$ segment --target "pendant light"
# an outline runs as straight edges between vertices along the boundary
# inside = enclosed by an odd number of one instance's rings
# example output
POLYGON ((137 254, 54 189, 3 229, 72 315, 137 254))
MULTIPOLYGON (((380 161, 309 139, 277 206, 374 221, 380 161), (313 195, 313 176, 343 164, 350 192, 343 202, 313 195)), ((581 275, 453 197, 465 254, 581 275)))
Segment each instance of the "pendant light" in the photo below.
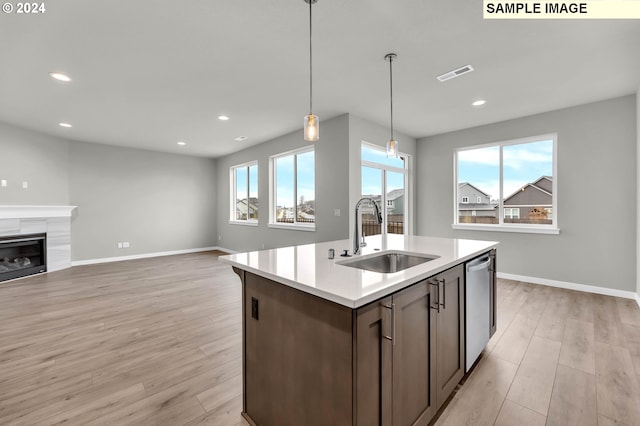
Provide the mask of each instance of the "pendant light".
POLYGON ((304 0, 305 3, 309 4, 309 75, 310 79, 309 84, 309 114, 304 117, 304 140, 310 142, 314 142, 319 140, 319 120, 317 116, 312 114, 312 5, 316 3, 319 0, 304 0))
POLYGON ((395 158, 399 157, 399 146, 398 142, 394 139, 393 120, 393 87, 392 66, 392 62, 396 59, 397 55, 394 53, 390 53, 385 56, 385 60, 389 62, 390 78, 390 127, 391 133, 389 142, 387 144, 387 158, 395 158))

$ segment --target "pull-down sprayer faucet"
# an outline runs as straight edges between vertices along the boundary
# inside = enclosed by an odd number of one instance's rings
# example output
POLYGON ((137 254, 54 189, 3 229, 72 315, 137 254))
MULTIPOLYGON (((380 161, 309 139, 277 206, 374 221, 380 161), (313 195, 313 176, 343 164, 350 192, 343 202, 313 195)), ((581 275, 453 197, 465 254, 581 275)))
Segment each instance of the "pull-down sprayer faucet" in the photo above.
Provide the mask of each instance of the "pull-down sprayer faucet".
POLYGON ((355 220, 354 241, 354 245, 353 254, 355 255, 360 254, 360 238, 361 233, 360 224, 359 209, 361 205, 364 201, 369 201, 374 206, 376 219, 378 224, 382 224, 382 213, 377 203, 371 198, 366 197, 361 199, 356 203, 355 210, 355 220))

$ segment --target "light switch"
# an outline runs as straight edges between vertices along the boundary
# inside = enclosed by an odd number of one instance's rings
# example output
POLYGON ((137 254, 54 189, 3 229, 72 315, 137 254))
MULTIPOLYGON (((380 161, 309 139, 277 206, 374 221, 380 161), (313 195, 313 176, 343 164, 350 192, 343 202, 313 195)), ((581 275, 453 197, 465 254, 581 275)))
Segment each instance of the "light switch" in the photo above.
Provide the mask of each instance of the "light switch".
POLYGON ((3 179, 0 182, 0 186, 3 187, 7 187, 7 180, 3 179))
POLYGON ((341 216, 341 212, 340 209, 335 209, 334 212, 334 216, 338 217, 341 216))
POLYGON ((124 248, 128 248, 130 247, 130 243, 128 242, 124 242, 122 243, 123 247, 124 248))
POLYGON ((122 242, 118 242, 117 245, 118 249, 122 249, 123 248, 123 244, 122 242))
POLYGON ((27 181, 23 181, 22 184, 23 189, 27 189, 28 187, 28 183, 27 181))

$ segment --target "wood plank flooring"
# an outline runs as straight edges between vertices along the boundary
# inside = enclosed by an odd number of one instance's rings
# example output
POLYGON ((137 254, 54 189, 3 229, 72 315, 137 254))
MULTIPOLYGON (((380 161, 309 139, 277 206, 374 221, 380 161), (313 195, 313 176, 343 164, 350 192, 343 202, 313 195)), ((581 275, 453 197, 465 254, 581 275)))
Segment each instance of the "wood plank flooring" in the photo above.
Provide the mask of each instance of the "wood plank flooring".
POLYGON ((466 379, 434 424, 444 426, 477 425, 559 425, 593 426, 614 425, 640 426, 640 310, 634 301, 506 280, 498 280, 498 329, 476 367, 466 379))
MULTIPOLYGON (((218 252, 200 253, 78 267, 0 284, 0 425, 10 425, 248 425, 241 417, 241 291, 239 280, 229 266, 217 261, 218 252)), ((633 301, 511 281, 498 280, 498 329, 479 363, 434 423, 438 425, 640 425, 640 310, 633 301)))

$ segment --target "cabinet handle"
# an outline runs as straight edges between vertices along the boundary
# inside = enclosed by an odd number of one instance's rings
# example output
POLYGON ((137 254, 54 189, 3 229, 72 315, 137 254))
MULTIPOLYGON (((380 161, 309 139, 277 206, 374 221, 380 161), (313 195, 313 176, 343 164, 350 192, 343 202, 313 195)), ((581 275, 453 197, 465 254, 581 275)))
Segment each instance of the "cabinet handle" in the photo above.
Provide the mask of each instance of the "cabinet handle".
POLYGON ((440 312, 440 305, 441 307, 440 300, 440 290, 439 281, 435 279, 435 282, 429 282, 429 285, 434 286, 436 289, 437 293, 437 297, 435 301, 435 306, 430 306, 431 309, 435 309, 439 314, 440 312))
POLYGON ((441 305, 443 309, 446 309, 446 282, 444 278, 441 280, 442 286, 442 303, 441 305))
POLYGON ((390 307, 389 305, 382 304, 382 306, 386 308, 391 310, 391 336, 389 336, 383 335, 382 337, 386 339, 391 341, 393 346, 395 346, 395 304, 391 303, 390 307))

